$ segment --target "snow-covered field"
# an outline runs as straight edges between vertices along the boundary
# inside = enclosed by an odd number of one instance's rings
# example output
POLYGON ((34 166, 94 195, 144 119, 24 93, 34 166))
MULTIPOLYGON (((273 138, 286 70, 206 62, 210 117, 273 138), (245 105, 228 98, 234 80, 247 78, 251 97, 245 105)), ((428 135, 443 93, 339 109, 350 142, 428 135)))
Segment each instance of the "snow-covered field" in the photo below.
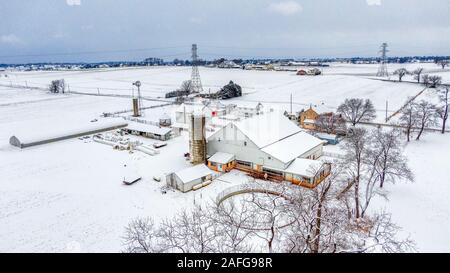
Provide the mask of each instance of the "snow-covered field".
MULTIPOLYGON (((184 194, 172 191, 162 194, 162 185, 152 180, 152 176, 161 176, 166 172, 179 170, 189 166, 182 155, 189 150, 186 135, 170 140, 167 147, 163 147, 159 155, 151 156, 138 152, 131 154, 88 140, 74 139, 20 150, 9 145, 9 137, 15 134, 28 134, 84 124, 106 112, 122 111, 131 108, 130 100, 125 98, 69 94, 63 95, 52 95, 40 90, 7 87, 20 85, 46 88, 51 80, 64 78, 72 91, 96 94, 132 95, 132 81, 140 80, 143 84, 141 93, 148 98, 164 97, 164 93, 175 89, 190 76, 190 69, 185 67, 151 67, 143 68, 53 72, 7 72, 8 77, 0 77, 0 252, 58 252, 75 251, 98 252, 117 252, 122 250, 121 237, 128 222, 136 216, 150 216, 160 219, 200 202, 212 200, 223 189, 246 180, 246 176, 239 172, 232 172, 221 177, 211 185, 199 191, 184 194), (127 168, 134 168, 144 180, 128 188, 120 183, 127 168)), ((290 106, 289 101, 292 93, 294 110, 299 110, 313 104, 334 110, 346 97, 371 98, 378 111, 378 120, 383 120, 387 99, 390 113, 401 107, 407 97, 417 95, 424 87, 409 83, 394 83, 375 80, 361 74, 376 73, 377 67, 372 65, 336 65, 323 71, 326 75, 315 77, 300 77, 291 72, 250 71, 200 68, 204 89, 214 91, 232 80, 243 87, 244 96, 228 102, 239 104, 254 104, 261 102, 288 110, 290 106)), ((430 134, 422 140, 407 147, 406 152, 416 177, 416 183, 388 186, 390 201, 377 201, 378 206, 392 212, 394 221, 416 240, 420 251, 450 251, 450 202, 447 197, 450 189, 446 166, 450 166, 450 157, 441 152, 450 149, 449 135, 430 134)), ((146 116, 155 117, 172 112, 174 107, 168 106, 146 110, 146 116)), ((417 64, 431 70, 439 68, 433 64, 417 64)), ((145 101, 144 106, 158 105, 163 102, 145 101)), ((431 98, 433 93, 424 93, 423 98, 431 98)), ((415 68, 416 64, 409 64, 408 70, 415 68)), ((439 72, 447 77, 447 72, 439 72)))

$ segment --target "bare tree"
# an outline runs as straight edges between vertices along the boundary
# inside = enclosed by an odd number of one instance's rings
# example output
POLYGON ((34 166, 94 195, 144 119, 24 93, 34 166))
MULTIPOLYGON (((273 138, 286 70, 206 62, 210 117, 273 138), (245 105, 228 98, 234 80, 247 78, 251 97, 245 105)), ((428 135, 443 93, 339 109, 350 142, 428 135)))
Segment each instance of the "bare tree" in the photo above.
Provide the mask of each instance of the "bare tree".
POLYGON ((400 119, 400 123, 405 129, 405 133, 407 137, 407 142, 410 142, 412 133, 417 126, 419 121, 415 105, 413 102, 410 102, 402 109, 400 119))
POLYGON ((183 94, 187 94, 186 96, 190 94, 191 93, 193 89, 193 85, 191 80, 185 80, 187 81, 183 81, 179 89, 183 94))
POLYGON ((292 221, 291 214, 287 213, 289 210, 288 201, 286 196, 287 186, 283 185, 278 185, 275 195, 273 192, 259 193, 252 192, 244 199, 247 209, 248 207, 252 216, 253 214, 253 226, 254 234, 261 239, 266 242, 268 252, 270 253, 275 252, 276 248, 275 244, 279 236, 278 231, 285 223, 292 221))
POLYGON ((368 163, 374 166, 381 189, 385 182, 394 182, 398 179, 405 179, 413 182, 413 175, 407 164, 407 159, 403 155, 402 147, 399 140, 400 134, 398 130, 394 129, 387 131, 383 131, 380 129, 374 130, 372 139, 373 143, 373 147, 370 152, 368 158, 368 163))
POLYGON ((417 83, 420 83, 422 72, 423 74, 424 68, 420 67, 416 69, 411 73, 414 75, 414 79, 417 80, 417 83))
POLYGON ((369 144, 369 136, 367 130, 363 128, 353 128, 350 132, 346 141, 343 146, 346 153, 344 161, 347 165, 349 174, 351 178, 354 189, 355 216, 357 218, 361 218, 360 205, 360 185, 363 172, 364 164, 364 160, 369 144))
POLYGON ((345 134, 347 130, 346 123, 341 114, 329 113, 323 113, 325 114, 320 114, 315 121, 315 123, 317 130, 321 132, 325 132, 331 134, 345 134))
POLYGON ((430 88, 434 88, 438 87, 441 83, 442 82, 442 78, 441 76, 433 75, 431 76, 429 76, 429 86, 430 88))
POLYGON ((444 134, 446 129, 446 124, 449 114, 449 107, 450 101, 449 90, 450 90, 449 86, 445 86, 440 89, 438 89, 438 93, 441 104, 441 105, 438 110, 439 117, 442 119, 442 128, 441 133, 444 134))
POLYGON ((444 68, 450 65, 450 61, 448 60, 441 60, 437 62, 438 65, 442 67, 442 69, 446 69, 444 68))
POLYGON ((416 250, 414 242, 409 238, 400 239, 396 238, 400 228, 393 223, 390 215, 384 212, 381 212, 365 220, 363 229, 361 227, 362 223, 360 221, 355 227, 355 236, 351 237, 357 242, 354 242, 355 248, 341 251, 342 252, 356 252, 360 253, 375 252, 396 253, 403 252, 413 252, 416 250))
POLYGON ((426 127, 432 126, 437 124, 437 115, 436 107, 435 105, 424 100, 422 100, 419 102, 414 104, 414 107, 416 110, 419 130, 417 135, 416 140, 419 140, 423 132, 426 127))
POLYGON ((171 218, 163 220, 158 226, 155 226, 153 220, 148 218, 134 220, 126 227, 124 239, 125 251, 132 253, 177 252, 186 253, 202 253, 219 252, 223 253, 232 252, 249 252, 252 250, 251 246, 247 241, 254 233, 244 227, 251 226, 255 214, 247 213, 245 206, 236 211, 236 207, 232 206, 225 207, 212 205, 208 205, 203 208, 199 206, 194 207, 191 211, 184 211, 171 218))
POLYGON ((148 218, 139 218, 132 221, 126 228, 124 239, 124 243, 126 247, 125 251, 129 253, 156 253, 162 251, 159 248, 157 231, 155 228, 153 219, 148 218))
POLYGON ((402 82, 403 77, 406 75, 410 74, 411 73, 407 70, 408 69, 402 68, 395 70, 393 74, 398 76, 399 82, 402 82))
POLYGON ((339 200, 339 193, 342 189, 342 182, 340 178, 343 165, 338 164, 338 170, 333 169, 332 174, 325 179, 318 187, 312 190, 301 192, 296 198, 292 199, 292 207, 291 211, 295 216, 295 221, 292 225, 280 230, 285 252, 296 253, 330 253, 353 252, 393 252, 414 251, 414 243, 408 239, 399 239, 397 235, 399 228, 392 223, 389 215, 384 213, 370 217, 353 219, 348 217, 345 203, 339 200))
POLYGON ((356 98, 352 98, 350 99, 346 99, 345 102, 338 107, 337 112, 343 115, 344 118, 352 123, 353 127, 360 122, 365 122, 373 120, 376 116, 376 111, 371 101, 368 99, 365 100, 356 98))
POLYGON ((424 85, 428 87, 430 83, 430 76, 429 74, 426 74, 422 75, 422 81, 424 85))

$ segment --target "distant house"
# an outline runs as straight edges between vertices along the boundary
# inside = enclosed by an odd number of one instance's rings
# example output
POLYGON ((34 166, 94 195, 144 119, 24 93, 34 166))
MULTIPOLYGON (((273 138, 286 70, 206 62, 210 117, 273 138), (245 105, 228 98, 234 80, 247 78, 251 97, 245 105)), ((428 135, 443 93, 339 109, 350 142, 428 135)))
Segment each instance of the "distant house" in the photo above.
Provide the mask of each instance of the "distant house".
POLYGON ((316 128, 315 122, 319 115, 312 107, 311 105, 310 108, 308 110, 300 112, 299 119, 299 123, 302 128, 311 130, 315 130, 316 128))

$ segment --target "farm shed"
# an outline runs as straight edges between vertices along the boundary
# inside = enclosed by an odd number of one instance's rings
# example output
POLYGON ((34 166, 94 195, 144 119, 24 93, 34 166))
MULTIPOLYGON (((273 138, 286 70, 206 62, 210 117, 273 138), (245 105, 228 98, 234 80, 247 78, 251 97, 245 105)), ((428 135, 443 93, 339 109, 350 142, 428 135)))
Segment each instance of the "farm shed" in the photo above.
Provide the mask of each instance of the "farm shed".
POLYGON ((17 147, 23 149, 23 148, 35 146, 70 139, 88 135, 90 135, 122 128, 128 125, 125 121, 117 121, 109 120, 107 121, 99 121, 94 123, 90 123, 80 127, 76 128, 69 128, 65 130, 61 130, 52 132, 41 132, 38 134, 34 134, 32 132, 22 135, 15 135, 10 138, 10 144, 17 147))
POLYGON ((339 142, 339 137, 337 135, 322 133, 318 133, 314 135, 316 136, 316 137, 327 142, 328 144, 333 145, 337 145, 339 142))
POLYGON ((165 141, 169 139, 171 135, 172 129, 167 127, 161 127, 149 124, 139 123, 130 123, 127 127, 123 129, 125 131, 132 134, 146 137, 159 140, 165 141))
POLYGON ((166 182, 168 186, 171 186, 184 193, 193 190, 193 188, 204 183, 208 183, 212 180, 214 172, 207 167, 203 163, 195 166, 187 168, 171 174, 167 176, 166 182))

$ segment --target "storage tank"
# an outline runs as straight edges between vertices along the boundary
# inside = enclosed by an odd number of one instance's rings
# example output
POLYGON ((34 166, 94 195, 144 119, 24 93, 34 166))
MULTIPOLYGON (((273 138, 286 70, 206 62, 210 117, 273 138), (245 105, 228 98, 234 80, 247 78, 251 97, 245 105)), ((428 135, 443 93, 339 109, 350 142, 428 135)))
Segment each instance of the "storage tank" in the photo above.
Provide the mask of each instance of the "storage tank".
POLYGON ((190 155, 190 162, 193 164, 200 164, 206 162, 206 153, 205 122, 206 122, 204 114, 194 114, 190 117, 189 124, 189 133, 190 155))

